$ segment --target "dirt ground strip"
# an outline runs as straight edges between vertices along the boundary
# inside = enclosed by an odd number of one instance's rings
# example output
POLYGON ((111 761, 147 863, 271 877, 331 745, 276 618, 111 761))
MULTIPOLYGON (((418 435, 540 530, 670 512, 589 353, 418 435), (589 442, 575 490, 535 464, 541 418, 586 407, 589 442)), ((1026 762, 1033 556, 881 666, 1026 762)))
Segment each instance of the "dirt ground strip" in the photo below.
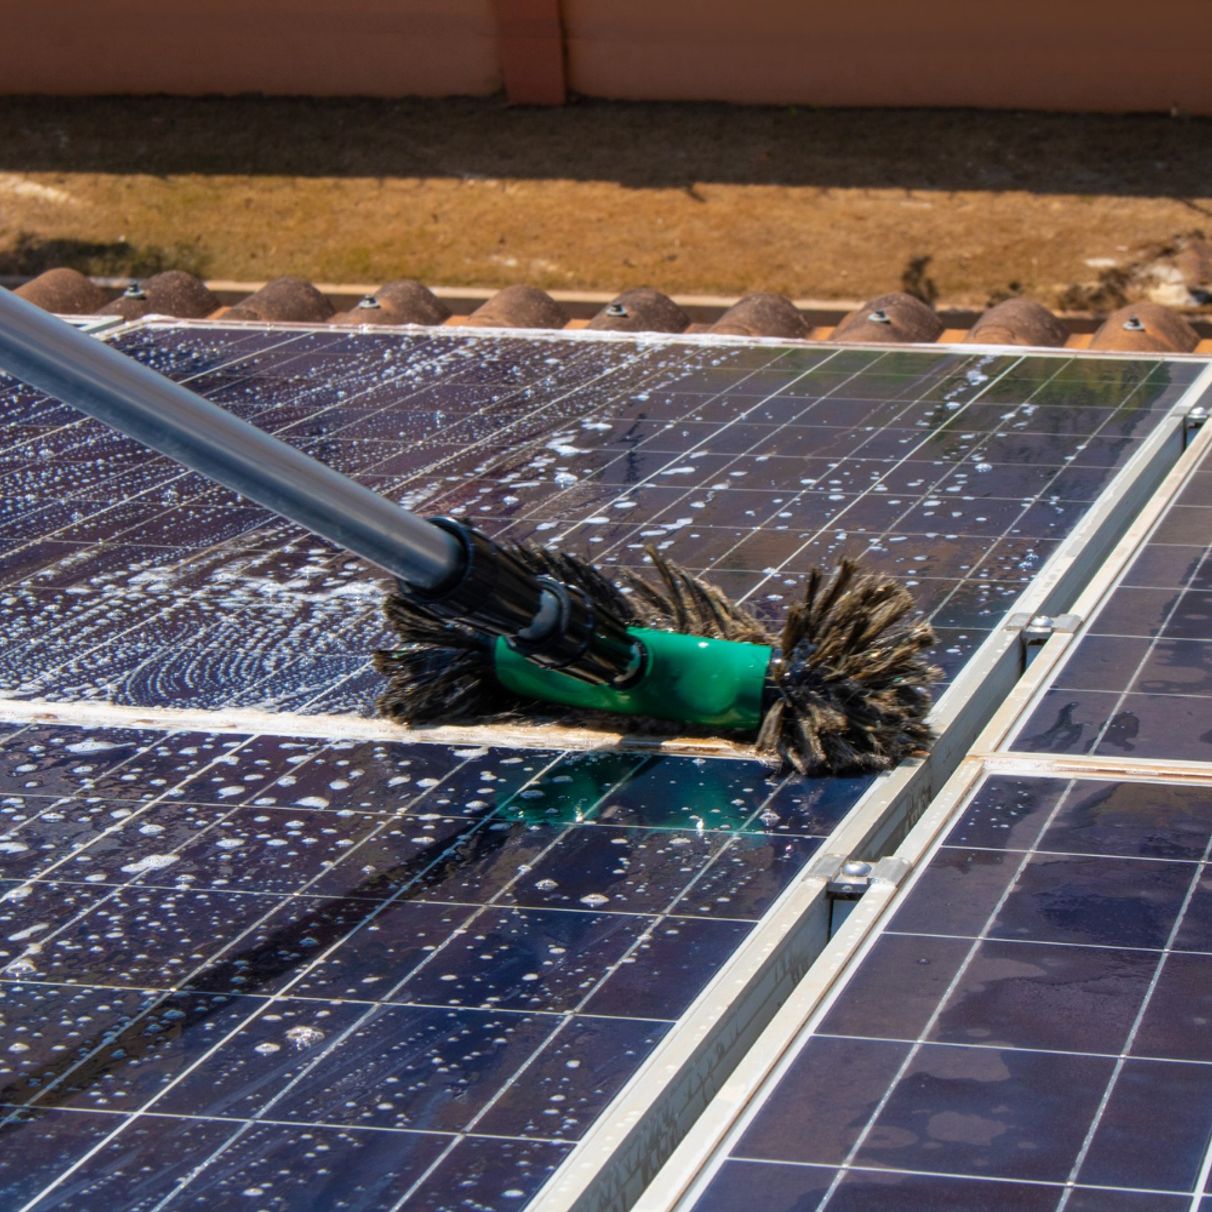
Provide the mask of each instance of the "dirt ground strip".
POLYGON ((315 280, 372 282, 408 276, 436 284, 493 286, 523 281, 547 288, 610 290, 649 283, 671 294, 773 290, 798 298, 857 299, 905 286, 942 306, 979 306, 1017 292, 1070 309, 1108 307, 1145 292, 1171 304, 1148 268, 1194 232, 1212 233, 1212 119, 957 111, 875 111, 577 102, 558 110, 510 108, 500 101, 110 98, 0 98, 0 275, 31 274, 56 264, 117 277, 179 267, 212 277, 256 279, 295 273, 315 280))

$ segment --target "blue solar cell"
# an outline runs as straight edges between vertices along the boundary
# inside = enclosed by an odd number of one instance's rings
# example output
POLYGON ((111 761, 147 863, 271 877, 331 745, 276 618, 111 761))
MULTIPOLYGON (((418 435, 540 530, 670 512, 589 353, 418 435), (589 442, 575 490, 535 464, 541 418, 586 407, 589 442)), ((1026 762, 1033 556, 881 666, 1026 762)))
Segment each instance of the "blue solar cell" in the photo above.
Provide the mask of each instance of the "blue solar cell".
POLYGON ((571 1149, 570 1145, 542 1141, 465 1137, 455 1143, 420 1184, 407 1195, 407 1206, 420 1212, 441 1212, 456 1202, 470 1208, 497 1207, 508 1208, 525 1206, 571 1149))
POLYGON ((632 951, 655 920, 638 914, 612 914, 511 908, 486 910, 443 948, 443 952, 399 989, 400 998, 430 1004, 521 1010, 542 1009, 556 1012, 571 1011, 592 992, 603 976, 632 951))
POLYGON ((146 829, 146 822, 122 820, 126 809, 101 800, 91 812, 77 801, 58 801, 15 831, 9 841, 3 866, 5 873, 20 879, 53 871, 64 879, 83 880, 111 885, 141 881, 154 874, 157 856, 188 848, 195 834, 210 828, 222 815, 221 809, 195 805, 164 805, 156 814, 155 829, 146 829), (14 854, 12 848, 26 846, 25 851, 14 854))
POLYGON ((476 1125, 485 1133, 521 1137, 555 1137, 574 1140, 583 1135, 614 1095, 670 1029, 669 1023, 577 1015, 558 1031, 529 1064, 526 1082, 513 1082, 476 1125))
POLYGON ((431 959, 434 950, 466 928, 475 914, 475 906, 438 904, 399 899, 370 917, 371 906, 348 906, 351 920, 341 921, 338 942, 322 959, 302 972, 294 989, 297 996, 325 1000, 408 1000, 411 995, 410 974, 431 959))
POLYGON ((877 1109, 884 1092, 906 1060, 910 1050, 907 1044, 887 1040, 821 1036, 810 1040, 799 1050, 772 1096, 763 1103, 730 1155, 749 1159, 777 1160, 833 1165, 843 1163, 859 1141, 865 1124, 877 1109))
POLYGON ((10 1147, 0 1150, 0 1185, 9 1200, 16 1204, 33 1199, 88 1153, 102 1144, 113 1128, 114 1117, 102 1114, 81 1114, 51 1111, 34 1113, 24 1112, 4 1132, 11 1142, 14 1138, 14 1129, 19 1129, 20 1149, 10 1147))
POLYGON ((1176 949, 1198 951, 1212 951, 1212 875, 1204 875, 1194 889, 1173 944, 1176 949))
POLYGON ((921 935, 886 934, 875 943, 870 961, 855 974, 848 987, 848 996, 840 1000, 823 1019, 820 1030, 825 1036, 856 1036, 892 1040, 915 1040, 926 1029, 971 948, 970 939, 921 935))
POLYGON ((569 907, 615 904, 640 913, 668 911, 683 888, 696 879, 727 845, 730 835, 723 832, 673 831, 589 826, 566 832, 554 841, 541 860, 532 866, 526 880, 513 886, 508 898, 519 905, 569 907))
POLYGON ((750 832, 731 838, 672 904, 678 914, 758 919, 797 878, 821 846, 821 839, 770 835, 750 832))
POLYGON ((205 1065, 174 1086, 163 1101, 165 1109, 188 1114, 225 1113, 245 1118, 257 1116, 285 1121, 386 1128, 463 1131, 559 1024, 554 1017, 420 1006, 367 1006, 351 1003, 324 1005, 287 999, 276 1002, 274 1015, 251 1018, 207 1057, 205 1065))
POLYGON ((1014 880, 1019 857, 994 850, 948 847, 938 854, 915 883, 892 920, 892 929, 909 933, 930 933, 970 935, 977 925, 983 925, 1005 895, 1014 880))
POLYGON ((317 1206, 356 1208, 368 1212, 386 1212, 397 1205, 448 1146, 445 1137, 415 1133, 391 1133, 296 1125, 245 1125, 200 1121, 183 1135, 180 1119, 166 1116, 142 1116, 82 1165, 64 1188, 85 1202, 124 1204, 146 1185, 148 1172, 164 1174, 166 1186, 178 1178, 190 1178, 177 1206, 195 1209, 254 1202, 288 1212, 304 1212, 317 1206))
POLYGON ((989 927, 991 934, 1004 938, 1053 940, 1067 943, 1162 948, 1182 909, 1191 874, 1183 865, 1160 861, 1034 854, 1017 873, 1015 883, 989 927))
POLYGON ((1206 1062, 1212 1061, 1212 1042, 1205 1028, 1212 1009, 1212 956, 1176 953, 1170 956, 1160 972, 1157 985, 1150 1000, 1131 1050, 1134 1055, 1170 1059, 1183 1059, 1206 1062))
MULTIPOLYGON (((276 908, 277 900, 268 894, 249 894, 220 890, 123 886, 106 892, 76 917, 67 917, 61 908, 52 910, 50 920, 56 923, 55 947, 23 947, 10 969, 23 976, 29 964, 41 979, 87 984, 115 983, 137 986, 170 986, 187 980, 213 950, 216 939, 237 940, 276 908)), ((52 902, 68 901, 76 895, 76 885, 47 880, 33 885, 52 902)), ((36 926, 25 902, 21 902, 24 912, 19 919, 36 926)))
POLYGON ((1112 1058, 1001 1049, 924 1045, 913 1054, 854 1156, 858 1165, 894 1166, 900 1169, 1064 1182, 1114 1069, 1112 1058), (988 1124, 984 1134, 953 1130, 951 1126, 988 1124))
POLYGON ((1112 947, 1055 946, 1055 935, 1046 943, 1013 943, 989 940, 965 951, 962 975, 955 975, 943 1001, 936 1003, 937 1019, 929 1033, 931 1040, 949 1043, 1094 1053, 1118 1053, 1125 1043, 1156 967, 1156 956, 1149 951, 1133 951, 1124 942, 1112 947))
POLYGON ((1159 1194, 1085 1187, 1073 1187, 1074 1193, 1067 1206, 1075 1212, 1151 1212, 1155 1209, 1159 1212, 1179 1212, 1190 1208, 1190 1201, 1183 1195, 1163 1195, 1159 1194))
POLYGON ((1103 1186, 1139 1185, 1164 1190, 1191 1191, 1198 1179, 1208 1145, 1207 1125, 1212 1122, 1212 1066, 1168 1063, 1132 1059, 1126 1062, 1104 1111, 1079 1174, 1080 1182, 1103 1186), (1175 1118, 1161 1148, 1157 1136, 1157 1124, 1170 1118, 1170 1109, 1178 1104, 1184 1112, 1175 1118))
POLYGON ((978 846, 992 849, 1023 850, 1037 849, 1059 853, 1197 860, 1202 858, 1207 839, 1207 814, 1202 797, 1188 787, 1152 785, 1145 792, 1135 783, 1090 783, 1077 790, 1055 779, 999 781, 991 786, 989 793, 976 798, 947 838, 948 846, 978 846))
POLYGON ((1016 750, 1041 753, 1083 753, 1195 761, 1212 761, 1212 733, 1208 728, 1208 702, 1206 697, 1139 693, 1111 693, 1058 688, 1045 693, 1035 713, 1014 742, 1016 750))
POLYGON ((753 922, 670 916, 666 918, 643 939, 628 960, 609 973, 584 1005, 586 1013, 670 1020, 678 1018, 701 991, 710 976, 734 953, 752 929, 753 922))

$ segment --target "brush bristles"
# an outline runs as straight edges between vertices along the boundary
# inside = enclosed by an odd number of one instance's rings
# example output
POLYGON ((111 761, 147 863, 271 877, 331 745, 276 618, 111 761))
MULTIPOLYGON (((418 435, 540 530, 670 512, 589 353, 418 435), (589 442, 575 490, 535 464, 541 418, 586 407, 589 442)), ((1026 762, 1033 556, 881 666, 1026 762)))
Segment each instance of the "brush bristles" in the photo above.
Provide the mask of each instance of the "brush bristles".
POLYGON ((770 753, 803 774, 872 772, 889 769, 904 758, 924 751, 932 737, 925 720, 932 702, 927 688, 941 675, 922 655, 936 637, 927 623, 912 620, 913 602, 909 592, 888 577, 861 571, 855 563, 844 560, 830 579, 815 571, 808 578, 804 600, 791 608, 779 641, 780 656, 773 669, 776 699, 766 714, 756 743, 759 751, 770 753))
MULTIPOLYGON (((932 737, 925 720, 931 705, 929 686, 942 675, 922 655, 935 641, 928 623, 914 619, 910 593, 891 578, 862 570, 846 559, 830 577, 815 569, 808 578, 803 600, 792 607, 780 636, 774 636, 755 616, 713 586, 648 549, 657 576, 654 582, 622 569, 616 583, 576 556, 517 544, 509 549, 536 575, 552 576, 581 590, 630 625, 775 647, 766 711, 756 742, 757 751, 778 765, 805 774, 850 774, 888 770, 906 757, 923 754, 932 737)), ((386 617, 400 639, 400 648, 375 654, 375 666, 389 681, 377 707, 387 717, 412 724, 466 723, 517 718, 535 712, 536 704, 505 691, 492 674, 492 642, 465 628, 439 620, 393 591, 385 602, 386 617)), ((561 721, 618 729, 619 717, 601 712, 578 712, 560 708, 561 721)), ((644 732, 672 735, 702 734, 708 731, 672 721, 642 721, 644 732)))

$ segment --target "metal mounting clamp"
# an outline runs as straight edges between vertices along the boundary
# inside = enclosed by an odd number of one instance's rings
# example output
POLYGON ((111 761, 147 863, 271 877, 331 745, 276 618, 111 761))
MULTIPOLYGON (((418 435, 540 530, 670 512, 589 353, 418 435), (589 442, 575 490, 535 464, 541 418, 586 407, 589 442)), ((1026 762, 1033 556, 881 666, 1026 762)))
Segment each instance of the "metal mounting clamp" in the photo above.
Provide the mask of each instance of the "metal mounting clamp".
POLYGON ((870 863, 858 860, 849 860, 842 865, 840 869, 827 884, 827 895, 837 899, 859 899, 870 885, 873 867, 870 863))
POLYGON ((910 864, 905 860, 889 856, 873 861, 858 860, 832 853, 827 853, 818 857, 809 869, 808 874, 826 879, 826 893, 833 900, 857 900, 864 894, 874 881, 884 881, 893 885, 898 885, 910 869, 910 864))
POLYGON ((1010 616, 1006 624, 1007 628, 1018 632, 1022 654, 1022 662, 1024 671, 1029 662, 1032 649, 1042 646, 1056 633, 1074 633, 1083 621, 1080 616, 1072 613, 1065 613, 1056 615, 1020 613, 1010 616))

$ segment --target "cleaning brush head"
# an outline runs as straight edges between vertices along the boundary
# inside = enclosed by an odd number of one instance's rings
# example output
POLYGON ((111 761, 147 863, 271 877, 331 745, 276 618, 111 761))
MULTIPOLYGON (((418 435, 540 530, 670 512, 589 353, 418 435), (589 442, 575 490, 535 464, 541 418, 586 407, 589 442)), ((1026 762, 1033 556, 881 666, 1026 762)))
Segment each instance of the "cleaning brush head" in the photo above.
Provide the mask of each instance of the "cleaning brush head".
POLYGON ((506 548, 536 576, 549 577, 584 593, 597 610, 611 615, 652 648, 657 657, 646 693, 589 688, 556 671, 536 669, 513 655, 506 642, 437 617, 399 590, 389 594, 384 609, 400 645, 376 654, 375 666, 389 681, 377 704, 383 715, 408 724, 471 723, 516 719, 533 713, 536 697, 563 703, 560 720, 585 726, 617 726, 616 712, 640 713, 645 733, 688 735, 733 731, 755 735, 757 752, 777 766, 812 775, 877 772, 925 751, 932 737, 926 718, 931 705, 930 686, 942 675, 923 655, 935 640, 929 624, 915 617, 912 596, 896 581, 844 559, 832 576, 814 570, 779 635, 715 587, 648 548, 655 576, 648 578, 620 569, 615 580, 571 554, 525 545, 506 548), (678 644, 669 633, 736 647, 678 644))

